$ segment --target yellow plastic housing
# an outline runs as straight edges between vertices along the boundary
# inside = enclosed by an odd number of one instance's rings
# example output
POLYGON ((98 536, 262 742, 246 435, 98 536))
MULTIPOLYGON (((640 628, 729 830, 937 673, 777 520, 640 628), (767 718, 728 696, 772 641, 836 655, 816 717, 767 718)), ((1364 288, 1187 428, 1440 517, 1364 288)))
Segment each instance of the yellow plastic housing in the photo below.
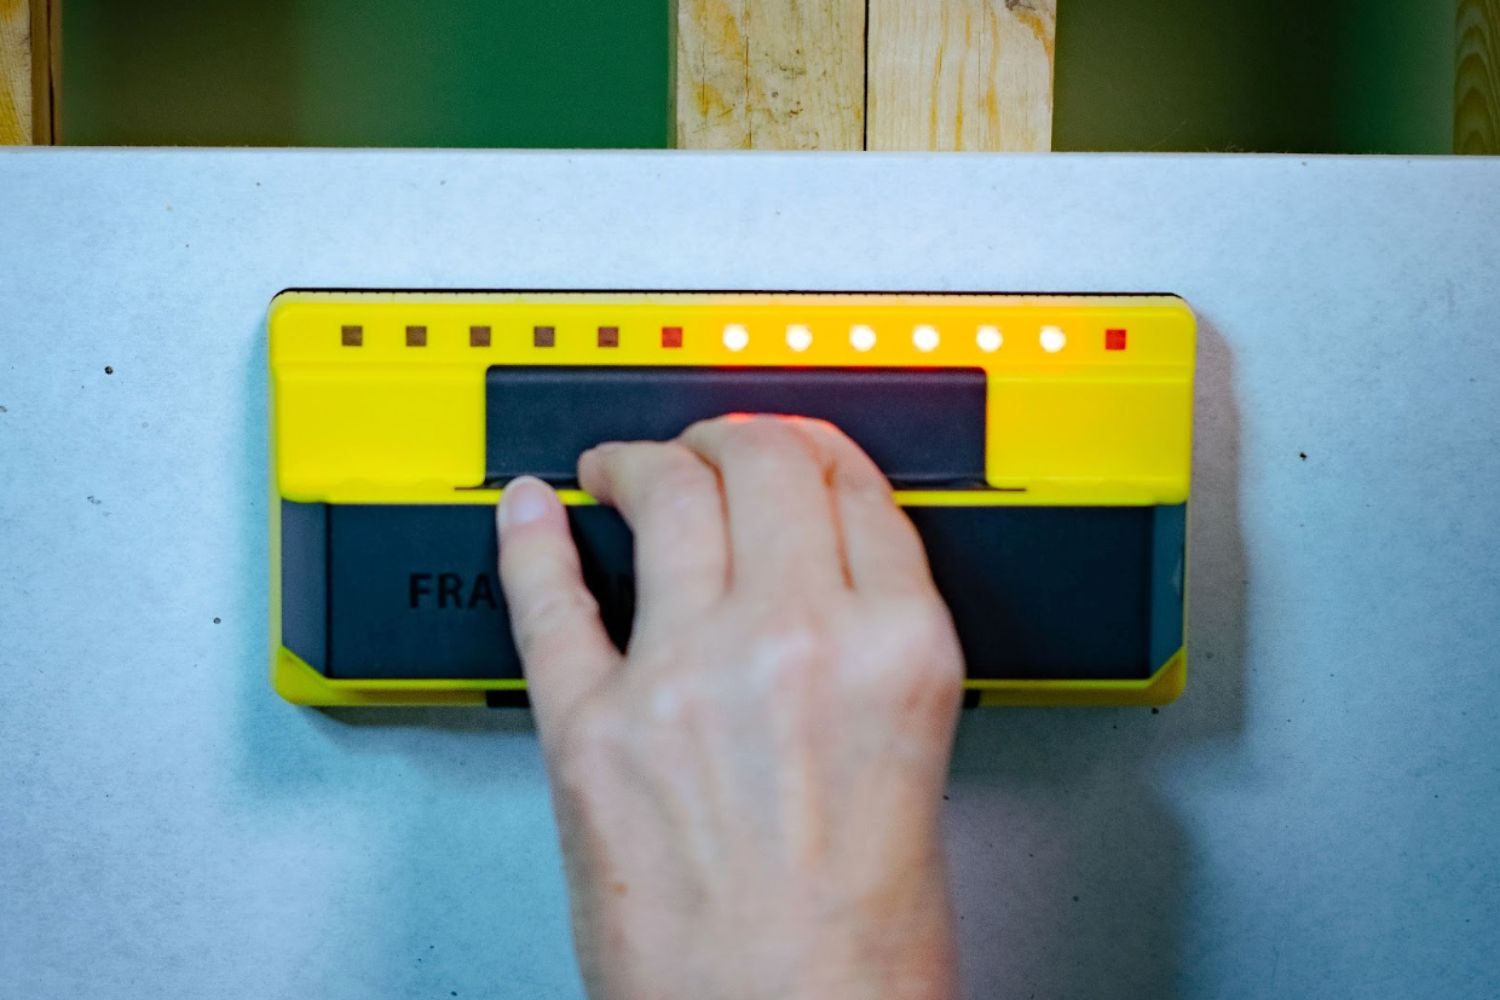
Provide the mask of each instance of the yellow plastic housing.
MULTIPOLYGON (((477 488, 484 478, 486 371, 492 365, 626 365, 756 367, 971 367, 985 370, 988 383, 986 490, 899 491, 902 505, 1140 506, 1184 503, 1189 496, 1195 320, 1187 305, 1175 296, 763 293, 523 292, 452 293, 288 291, 272 300, 269 316, 273 500, 346 504, 496 504, 500 490, 477 488)), ((336 680, 325 677, 281 645, 279 503, 272 503, 272 679, 277 691, 294 703, 316 705, 485 704, 485 692, 525 688, 518 680, 336 680)), ((1185 683, 1185 646, 1144 680, 970 680, 983 705, 1161 704, 1176 698, 1185 683)), ((594 502, 579 491, 563 491, 569 505, 594 502)))

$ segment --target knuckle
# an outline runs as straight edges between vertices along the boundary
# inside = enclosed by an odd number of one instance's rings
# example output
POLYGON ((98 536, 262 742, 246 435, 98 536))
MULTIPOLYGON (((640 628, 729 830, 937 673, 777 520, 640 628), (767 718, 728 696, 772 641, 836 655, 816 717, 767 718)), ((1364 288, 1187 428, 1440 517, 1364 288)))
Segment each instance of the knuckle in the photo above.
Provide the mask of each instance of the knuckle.
POLYGON ((785 421, 771 417, 757 417, 734 425, 726 438, 724 449, 726 460, 749 466, 782 466, 789 460, 808 458, 809 447, 799 433, 785 421))
POLYGON ((840 462, 835 471, 835 483, 844 494, 856 503, 896 508, 899 512, 892 494, 892 487, 890 482, 874 463, 861 455, 856 458, 840 462))
POLYGON ((833 465, 847 464, 864 458, 864 452, 838 425, 821 418, 797 417, 790 422, 802 440, 805 448, 822 463, 833 465))
POLYGON ((682 498, 698 498, 717 490, 716 478, 706 464, 685 447, 674 443, 661 445, 654 459, 651 473, 641 485, 641 502, 650 505, 676 502, 682 498))
POLYGON ((684 446, 693 450, 719 442, 732 433, 737 426, 753 419, 743 414, 730 413, 714 417, 700 419, 688 425, 673 443, 683 442, 684 446))
POLYGON ((959 695, 964 678, 963 661, 950 615, 938 601, 909 599, 883 610, 880 615, 879 638, 887 670, 871 672, 872 681, 888 689, 889 693, 907 702, 941 700, 959 695))
POLYGON ((730 413, 712 417, 702 418, 692 423, 685 429, 684 434, 720 433, 730 427, 747 419, 744 415, 730 413))
POLYGON ((799 416, 794 419, 800 427, 808 433, 838 438, 844 437, 843 432, 833 423, 823 418, 803 416, 799 416))

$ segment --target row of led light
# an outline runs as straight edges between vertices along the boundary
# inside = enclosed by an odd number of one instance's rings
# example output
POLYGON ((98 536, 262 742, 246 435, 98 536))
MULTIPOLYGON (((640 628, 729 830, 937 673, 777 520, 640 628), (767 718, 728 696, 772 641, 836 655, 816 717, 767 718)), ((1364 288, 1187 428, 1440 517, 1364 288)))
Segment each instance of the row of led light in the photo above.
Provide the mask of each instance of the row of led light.
MULTIPOLYGON (((941 343, 941 335, 935 326, 923 324, 915 327, 912 333, 912 345, 923 353, 934 351, 941 343)), ((975 341, 978 348, 987 353, 998 351, 1005 341, 999 326, 981 324, 976 331, 975 341)), ((792 351, 801 352, 811 347, 814 335, 806 324, 791 324, 786 329, 786 344, 792 351)), ((1061 351, 1067 344, 1066 334, 1059 326, 1047 325, 1040 328, 1039 343, 1044 352, 1055 353, 1061 351)), ((743 324, 728 324, 723 331, 723 344, 727 349, 737 352, 748 346, 751 337, 748 330, 743 324)), ((850 328, 849 343, 857 351, 870 351, 878 339, 875 331, 870 325, 858 324, 850 328)))

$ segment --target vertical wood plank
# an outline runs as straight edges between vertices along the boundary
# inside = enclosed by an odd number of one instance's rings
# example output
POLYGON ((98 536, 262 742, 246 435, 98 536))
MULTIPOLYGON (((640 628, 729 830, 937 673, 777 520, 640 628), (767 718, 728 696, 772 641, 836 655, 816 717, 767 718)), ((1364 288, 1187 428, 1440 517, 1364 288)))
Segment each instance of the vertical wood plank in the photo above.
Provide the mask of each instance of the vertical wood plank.
POLYGON ((677 0, 675 58, 676 146, 697 149, 858 150, 864 145, 865 0, 677 0))
POLYGON ((1043 151, 1051 149, 1053 82, 1057 0, 870 0, 868 58, 868 148, 874 150, 920 150, 1043 151))
POLYGON ((60 22, 60 0, 0 0, 0 145, 45 144, 55 141, 58 26, 60 22))
POLYGON ((1500 0, 1461 0, 1458 4, 1454 151, 1464 154, 1500 155, 1500 0))
POLYGON ((33 135, 31 25, 31 9, 29 0, 0 0, 0 145, 31 144, 33 135))

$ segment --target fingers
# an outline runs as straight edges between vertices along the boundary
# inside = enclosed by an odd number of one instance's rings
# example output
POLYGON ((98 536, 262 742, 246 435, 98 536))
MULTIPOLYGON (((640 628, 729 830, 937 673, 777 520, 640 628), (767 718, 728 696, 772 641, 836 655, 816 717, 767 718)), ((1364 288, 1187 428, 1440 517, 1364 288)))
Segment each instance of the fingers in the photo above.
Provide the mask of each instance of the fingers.
POLYGON ((785 586, 806 582, 826 583, 826 567, 836 566, 855 590, 875 594, 930 594, 933 588, 925 550, 913 525, 896 503, 886 478, 860 447, 826 421, 783 417, 732 417, 696 424, 682 438, 721 470, 729 510, 732 557, 737 577, 785 586))
POLYGON ((831 471, 823 454, 786 418, 736 415, 697 423, 685 430, 678 440, 719 471, 727 514, 732 586, 814 592, 847 585, 829 482, 831 471))
POLYGON ((887 479, 863 450, 836 427, 822 420, 797 420, 797 426, 821 452, 831 472, 830 483, 842 538, 842 549, 851 585, 857 592, 894 595, 927 594, 934 590, 925 548, 912 522, 896 503, 887 479))
POLYGON ((693 452, 675 443, 638 442, 605 445, 585 453, 579 461, 580 486, 597 499, 618 509, 634 533, 639 625, 644 629, 694 616, 721 598, 727 586, 729 554, 727 545, 723 500, 716 473, 693 452))
POLYGON ((583 582, 578 555, 570 533, 564 507, 551 488, 536 479, 525 477, 512 481, 504 490, 496 516, 500 536, 499 569, 513 633, 528 681, 532 701, 544 741, 556 721, 616 668, 621 658, 607 636, 598 615, 597 604, 583 582))

